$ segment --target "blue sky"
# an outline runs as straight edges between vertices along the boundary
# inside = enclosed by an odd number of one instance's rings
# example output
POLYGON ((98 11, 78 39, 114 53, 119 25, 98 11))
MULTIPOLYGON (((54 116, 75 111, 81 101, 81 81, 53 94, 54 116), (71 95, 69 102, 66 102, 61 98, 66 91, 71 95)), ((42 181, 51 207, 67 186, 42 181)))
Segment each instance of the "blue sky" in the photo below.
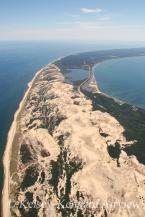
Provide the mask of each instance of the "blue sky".
POLYGON ((0 0, 0 40, 64 40, 84 40, 93 41, 102 40, 106 41, 110 40, 121 41, 145 41, 145 0, 24 0, 0 0))

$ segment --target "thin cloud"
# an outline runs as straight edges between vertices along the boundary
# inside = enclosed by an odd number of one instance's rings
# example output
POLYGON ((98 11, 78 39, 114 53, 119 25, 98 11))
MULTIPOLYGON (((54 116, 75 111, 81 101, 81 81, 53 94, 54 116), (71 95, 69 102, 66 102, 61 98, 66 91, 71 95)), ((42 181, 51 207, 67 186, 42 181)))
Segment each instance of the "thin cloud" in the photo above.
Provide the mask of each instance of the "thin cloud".
POLYGON ((102 9, 100 8, 80 8, 80 11, 83 13, 98 13, 102 12, 102 9))
POLYGON ((105 17, 100 17, 99 20, 102 21, 110 21, 112 19, 108 16, 103 16, 105 17))
POLYGON ((14 31, 16 30, 10 31, 0 31, 0 39, 3 40, 9 40, 7 39, 16 40, 68 40, 88 40, 86 41, 100 40, 109 41, 107 40, 130 41, 144 41, 145 35, 145 29, 142 28, 142 26, 138 26, 116 25, 105 25, 103 26, 98 24, 94 22, 78 22, 78 24, 73 26, 56 28, 44 29, 29 29, 14 31))
POLYGON ((78 14, 65 13, 65 15, 66 15, 73 18, 79 18, 81 16, 78 14))

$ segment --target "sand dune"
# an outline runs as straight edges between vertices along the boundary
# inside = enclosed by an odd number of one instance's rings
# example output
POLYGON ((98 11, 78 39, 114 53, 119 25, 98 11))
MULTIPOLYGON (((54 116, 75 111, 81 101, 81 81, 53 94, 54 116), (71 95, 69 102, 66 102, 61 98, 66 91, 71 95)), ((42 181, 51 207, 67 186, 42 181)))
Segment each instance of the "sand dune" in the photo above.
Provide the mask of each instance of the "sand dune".
POLYGON ((113 217, 143 217, 145 213, 144 200, 144 195, 145 191, 144 184, 145 177, 143 172, 144 166, 137 161, 135 157, 128 157, 124 151, 120 149, 119 157, 111 156, 109 152, 109 147, 116 151, 117 144, 121 147, 129 144, 133 144, 135 141, 127 141, 124 135, 124 129, 118 121, 107 112, 93 111, 91 101, 78 91, 74 91, 73 86, 69 84, 64 83, 64 78, 58 67, 54 64, 50 64, 37 73, 24 97, 16 114, 9 134, 4 158, 5 174, 5 183, 3 191, 3 217, 14 216, 37 216, 41 217, 46 216, 99 216, 104 217, 108 216, 113 217), (34 202, 39 202, 40 207, 29 207, 28 204, 34 202), (10 207, 8 207, 8 201, 10 201, 10 207), (17 133, 20 137, 15 137, 17 133), (25 200, 25 208, 23 203, 25 200))

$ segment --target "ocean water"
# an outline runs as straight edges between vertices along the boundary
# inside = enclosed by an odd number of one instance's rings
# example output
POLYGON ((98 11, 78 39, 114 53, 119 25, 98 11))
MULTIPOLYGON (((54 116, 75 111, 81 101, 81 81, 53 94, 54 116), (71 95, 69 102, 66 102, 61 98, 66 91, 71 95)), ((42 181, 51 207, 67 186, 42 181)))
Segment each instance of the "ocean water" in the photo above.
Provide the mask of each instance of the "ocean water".
POLYGON ((81 52, 95 48, 93 45, 88 44, 85 48, 83 44, 74 43, 76 44, 71 43, 57 42, 0 42, 0 161, 1 159, 0 168, 0 189, 1 189, 3 177, 2 162, 2 157, 6 141, 8 131, 12 122, 14 114, 17 109, 20 102, 27 88, 27 84, 33 77, 35 73, 45 65, 57 58, 77 52, 81 52))
POLYGON ((77 81, 81 81, 84 80, 88 78, 88 70, 80 69, 69 69, 65 76, 66 82, 69 82, 73 84, 74 82, 74 85, 77 81))
MULTIPOLYGON (((0 190, 2 186, 3 175, 2 168, 2 157, 6 141, 8 131, 12 122, 14 114, 27 88, 27 83, 32 79, 34 75, 39 69, 53 60, 59 57, 67 55, 74 53, 94 50, 109 49, 115 48, 138 47, 142 44, 135 44, 109 43, 100 43, 72 42, 43 42, 39 41, 35 42, 10 42, 0 42, 0 161, 1 159, 0 168, 0 190)), ((102 76, 100 71, 97 72, 97 79, 99 79, 99 84, 101 88, 106 87, 106 90, 111 90, 108 85, 107 75, 108 69, 107 72, 104 72, 104 77, 101 84, 101 79, 98 75, 102 76)), ((79 79, 81 79, 85 76, 81 70, 79 79)), ((136 97, 136 100, 140 99, 135 95, 132 97, 136 97)), ((117 86, 116 89, 113 89, 114 93, 117 90, 117 86)), ((140 98, 143 98, 143 91, 140 98)), ((75 74, 76 78, 78 76, 76 72, 75 74)), ((123 90, 125 88, 122 86, 123 90)), ((83 72, 86 73, 86 71, 83 72)))
MULTIPOLYGON (((117 48, 118 46, 117 44, 107 43, 108 44, 101 43, 95 44, 97 43, 67 42, 58 42, 38 41, 34 42, 30 41, 25 42, 19 41, 21 42, 12 42, 8 41, 2 42, 1 40, 0 45, 0 189, 1 189, 3 177, 2 164, 2 157, 6 141, 8 131, 12 122, 14 114, 27 88, 27 84, 33 77, 35 73, 45 65, 57 58, 68 55, 74 53, 100 49, 113 48, 117 48)), ((122 47, 124 45, 119 45, 122 47)))
POLYGON ((97 65, 96 64, 95 73, 96 79, 99 87, 101 91, 106 93, 112 96, 132 104, 145 108, 145 57, 134 57, 132 58, 126 58, 111 60, 106 61, 97 65))

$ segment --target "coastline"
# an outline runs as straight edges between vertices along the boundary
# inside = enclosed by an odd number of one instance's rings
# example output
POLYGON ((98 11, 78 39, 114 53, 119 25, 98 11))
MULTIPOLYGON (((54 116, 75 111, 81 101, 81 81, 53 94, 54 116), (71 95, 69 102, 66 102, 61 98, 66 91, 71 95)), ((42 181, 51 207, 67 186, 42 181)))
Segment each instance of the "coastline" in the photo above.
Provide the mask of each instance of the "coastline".
MULTIPOLYGON (((100 92, 98 93, 108 98, 113 99, 113 100, 121 105, 123 104, 127 104, 135 108, 139 108, 145 110, 145 106, 144 105, 136 104, 130 102, 116 95, 114 95, 114 96, 106 92, 103 92, 103 91, 99 89, 99 83, 97 82, 98 88, 100 92)), ((117 56, 111 59, 107 59, 99 62, 94 65, 93 68, 93 72, 95 71, 97 67, 105 62, 116 60, 127 59, 135 58, 140 57, 145 57, 145 55, 141 56, 127 57, 117 57, 117 56)), ((95 80, 97 81, 97 79, 95 80)))
MULTIPOLYGON (((82 89, 84 85, 88 83, 88 84, 91 83, 91 78, 94 77, 95 79, 95 83, 97 91, 96 93, 106 97, 112 99, 116 102, 120 104, 120 105, 126 103, 132 106, 138 107, 137 106, 130 104, 127 102, 117 98, 118 97, 114 97, 104 92, 103 92, 99 89, 99 85, 95 76, 94 72, 98 65, 102 64, 104 62, 108 60, 104 60, 104 61, 99 62, 94 65, 91 71, 90 67, 88 72, 89 72, 88 78, 79 85, 78 90, 80 94, 83 94, 83 89, 81 92, 81 87, 82 89)), ((90 91, 85 90, 85 91, 90 92, 90 91)))
MULTIPOLYGON (((93 68, 92 73, 93 73, 96 80, 97 87, 99 91, 98 94, 105 96, 105 97, 113 99, 113 100, 121 105, 122 104, 126 103, 133 106, 138 107, 135 105, 129 104, 129 103, 123 100, 117 98, 117 97, 109 95, 108 93, 103 92, 99 89, 99 85, 95 76, 95 73, 94 72, 98 65, 99 65, 107 61, 110 61, 108 60, 110 59, 106 60, 96 63, 93 68)), ((112 59, 109 60, 119 59, 123 59, 121 58, 116 58, 112 59)), ((123 58, 127 58, 129 57, 125 57, 123 58)), ((88 79, 89 81, 89 78, 88 79)))
POLYGON ((17 118, 19 114, 20 113, 23 106, 31 88, 36 78, 41 72, 41 71, 42 70, 38 71, 34 77, 31 82, 28 83, 28 87, 23 97, 15 114, 14 113, 14 118, 9 131, 8 134, 6 145, 3 157, 3 163, 4 173, 2 195, 2 216, 5 217, 9 217, 10 215, 10 210, 8 206, 10 205, 9 198, 9 181, 10 163, 11 153, 12 143, 17 127, 17 118))
MULTIPOLYGON (((10 208, 9 191, 9 183, 10 167, 10 163, 12 146, 12 142, 14 138, 16 130, 17 130, 17 119, 21 111, 29 93, 32 87, 34 82, 38 75, 42 72, 44 68, 52 64, 55 64, 56 61, 60 60, 66 56, 64 56, 54 60, 46 65, 38 71, 36 73, 32 80, 27 84, 27 87, 25 92, 14 115, 14 117, 7 135, 7 138, 3 156, 2 160, 3 166, 3 186, 1 196, 1 213, 2 217, 10 217, 10 208)), ((87 81, 89 79, 88 77, 87 81)))
POLYGON ((27 88, 24 94, 14 115, 14 117, 10 128, 8 132, 5 148, 2 160, 3 166, 3 186, 1 196, 2 194, 1 201, 1 213, 2 217, 8 217, 10 216, 10 212, 9 189, 9 182, 10 164, 11 152, 12 146, 12 142, 14 138, 16 130, 17 130, 17 118, 21 111, 29 93, 32 87, 34 82, 38 75, 42 72, 44 68, 50 65, 55 63, 58 60, 62 59, 64 57, 59 57, 61 58, 58 58, 49 63, 38 71, 36 73, 32 80, 27 84, 27 88))
MULTIPOLYGON (((10 215, 9 208, 8 210, 10 204, 9 203, 9 182, 10 162, 11 154, 12 143, 10 142, 13 140, 15 133, 17 129, 17 121, 18 115, 19 115, 27 97, 37 76, 38 76, 45 67, 54 63, 54 65, 56 60, 48 64, 38 71, 35 75, 31 82, 28 83, 28 87, 23 97, 15 114, 14 117, 12 124, 8 133, 8 135, 5 149, 3 157, 4 176, 4 181, 2 193, 2 216, 5 217, 9 217, 10 215)), ((105 95, 105 96, 113 99, 119 101, 114 97, 112 97, 100 91, 98 94, 105 95)), ((89 74, 88 78, 80 85, 80 87, 84 84, 90 79, 91 75, 89 74)), ((95 65, 93 68, 93 74, 94 72, 94 67, 98 66, 96 65, 103 63, 101 62, 100 62, 96 64, 95 65)), ((80 88, 80 92, 83 93, 81 90, 80 88)), ((60 59, 64 57, 59 58, 60 59)), ((125 103, 124 101, 123 103, 125 103)))
POLYGON ((95 92, 94 91, 99 94, 101 94, 101 92, 98 86, 97 81, 95 77, 94 72, 95 66, 99 64, 100 63, 95 64, 92 68, 89 66, 88 74, 89 72, 88 77, 88 78, 79 85, 78 90, 81 95, 82 93, 84 92, 80 90, 83 89, 83 85, 85 90, 85 87, 86 89, 86 91, 90 92, 90 90, 87 90, 87 88, 92 90, 91 91, 91 92, 95 92), (86 84, 86 87, 85 86, 86 84))

